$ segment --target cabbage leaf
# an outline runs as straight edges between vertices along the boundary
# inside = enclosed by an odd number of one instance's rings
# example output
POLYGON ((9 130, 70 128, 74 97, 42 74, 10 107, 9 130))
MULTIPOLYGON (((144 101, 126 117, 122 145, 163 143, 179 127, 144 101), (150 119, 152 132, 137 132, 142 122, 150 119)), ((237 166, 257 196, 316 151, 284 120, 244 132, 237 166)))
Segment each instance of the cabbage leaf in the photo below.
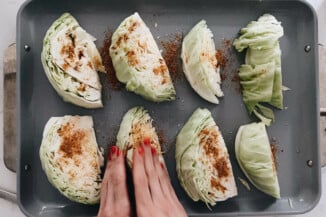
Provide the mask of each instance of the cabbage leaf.
POLYGON ((192 88, 203 98, 208 101, 212 103, 218 104, 219 102, 218 97, 222 97, 223 93, 220 87, 221 81, 218 64, 216 56, 215 45, 213 39, 213 35, 210 29, 208 28, 205 20, 202 20, 192 28, 190 32, 186 35, 183 41, 182 46, 181 56, 183 63, 183 70, 192 88))
POLYGON ((245 64, 240 67, 239 72, 240 82, 242 87, 243 99, 249 113, 252 114, 252 113, 268 126, 274 121, 274 116, 273 111, 261 103, 266 103, 279 109, 283 109, 282 77, 281 68, 281 51, 278 39, 283 36, 283 28, 280 22, 277 21, 275 17, 269 14, 265 14, 256 21, 250 22, 246 27, 241 29, 239 37, 232 43, 239 52, 246 50, 245 64))
POLYGON ((260 122, 261 123, 253 123, 246 125, 241 126, 238 131, 236 136, 235 145, 235 150, 236 158, 242 170, 251 183, 258 189, 267 194, 272 196, 276 198, 280 198, 280 190, 277 175, 275 164, 268 137, 264 123, 260 122))
POLYGON ((100 55, 94 43, 96 39, 81 28, 75 18, 68 13, 65 13, 54 22, 47 31, 43 41, 43 49, 41 55, 41 59, 45 73, 52 86, 63 99, 63 100, 85 108, 98 108, 103 107, 101 96, 101 86, 97 72, 98 71, 105 72, 100 55))

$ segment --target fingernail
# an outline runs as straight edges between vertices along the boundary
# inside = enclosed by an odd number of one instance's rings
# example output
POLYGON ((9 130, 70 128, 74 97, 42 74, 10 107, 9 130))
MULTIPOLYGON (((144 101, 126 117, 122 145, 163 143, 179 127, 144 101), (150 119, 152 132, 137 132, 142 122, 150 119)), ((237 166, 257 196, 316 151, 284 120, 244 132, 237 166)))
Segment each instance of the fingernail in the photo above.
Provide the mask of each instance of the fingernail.
POLYGON ((143 153, 143 149, 140 145, 138 148, 138 152, 141 156, 143 153))
POLYGON ((162 169, 165 169, 165 167, 163 163, 161 162, 160 161, 160 165, 162 169))
POLYGON ((149 146, 150 144, 150 139, 149 138, 145 138, 143 141, 143 143, 145 146, 149 146))
POLYGON ((117 157, 119 157, 121 153, 121 151, 118 147, 117 152, 117 157))
POLYGON ((117 150, 117 147, 116 146, 112 146, 111 149, 111 154, 115 154, 117 150))
POLYGON ((109 160, 113 159, 112 158, 112 156, 111 151, 108 156, 109 160))
POLYGON ((151 153, 154 155, 156 153, 156 149, 153 147, 151 147, 151 153))

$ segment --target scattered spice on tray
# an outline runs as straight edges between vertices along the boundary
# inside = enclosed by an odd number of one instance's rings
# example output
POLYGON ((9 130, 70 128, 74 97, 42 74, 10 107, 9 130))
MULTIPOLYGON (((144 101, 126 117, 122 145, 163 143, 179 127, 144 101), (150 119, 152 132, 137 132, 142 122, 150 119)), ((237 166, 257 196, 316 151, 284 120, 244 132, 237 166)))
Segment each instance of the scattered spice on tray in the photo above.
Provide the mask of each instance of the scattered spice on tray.
POLYGON ((216 50, 215 56, 216 56, 218 63, 218 65, 221 67, 222 71, 225 67, 228 61, 227 57, 225 55, 221 49, 217 49, 219 50, 216 50))
POLYGON ((163 56, 164 59, 168 67, 171 78, 174 81, 180 80, 183 76, 183 72, 179 70, 180 60, 181 51, 182 41, 183 36, 182 33, 177 33, 167 36, 169 37, 168 41, 161 41, 161 44, 164 49, 163 56))
POLYGON ((221 43, 220 47, 217 48, 216 53, 215 55, 218 61, 218 63, 220 67, 220 74, 223 86, 232 87, 236 92, 240 94, 241 90, 238 73, 238 65, 239 65, 238 61, 236 57, 236 53, 233 50, 232 45, 232 41, 228 39, 223 39, 222 43, 221 43))
POLYGON ((276 157, 278 150, 277 145, 273 144, 269 145, 271 146, 271 150, 274 164, 275 166, 276 171, 277 169, 277 160, 276 162, 277 158, 277 155, 276 157))
POLYGON ((109 88, 113 90, 119 90, 123 89, 124 85, 124 84, 118 81, 112 62, 112 60, 109 53, 109 49, 111 45, 112 31, 108 30, 105 34, 104 40, 103 41, 103 45, 100 49, 100 54, 102 58, 103 64, 105 66, 107 78, 108 80, 109 88))

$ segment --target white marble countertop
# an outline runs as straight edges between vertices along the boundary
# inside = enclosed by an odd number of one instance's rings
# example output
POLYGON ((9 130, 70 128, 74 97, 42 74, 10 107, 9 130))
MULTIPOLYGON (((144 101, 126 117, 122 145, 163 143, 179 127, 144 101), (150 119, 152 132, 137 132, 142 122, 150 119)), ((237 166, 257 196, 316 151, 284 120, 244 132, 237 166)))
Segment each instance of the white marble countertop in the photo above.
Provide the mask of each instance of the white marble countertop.
MULTIPOLYGON (((0 161, 0 187, 14 193, 16 192, 16 174, 11 172, 5 168, 3 161, 3 91, 2 93, 3 87, 3 54, 6 47, 15 41, 16 33, 16 15, 18 10, 20 6, 25 0, 1 0, 0 7, 0 12, 2 19, 0 19, 0 91, 0 161)), ((319 34, 319 42, 325 46, 326 46, 326 0, 308 0, 316 10, 318 18, 319 34)), ((307 213, 299 216, 312 217, 325 216, 326 210, 326 166, 322 170, 322 195, 320 201, 316 207, 311 211, 307 213)), ((12 203, 0 198, 0 206, 1 216, 15 217, 24 216, 21 212, 16 204, 12 203)))

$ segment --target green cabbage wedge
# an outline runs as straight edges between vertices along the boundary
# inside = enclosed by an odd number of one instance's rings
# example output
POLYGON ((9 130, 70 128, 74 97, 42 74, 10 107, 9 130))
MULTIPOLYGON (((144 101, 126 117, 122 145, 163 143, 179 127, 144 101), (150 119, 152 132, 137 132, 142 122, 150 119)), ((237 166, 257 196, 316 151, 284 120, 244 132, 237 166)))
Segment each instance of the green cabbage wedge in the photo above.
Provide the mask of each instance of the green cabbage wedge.
POLYGON ((210 29, 208 28, 205 20, 201 20, 198 24, 194 26, 191 30, 185 37, 183 41, 182 46, 181 56, 183 63, 183 70, 192 88, 203 98, 208 101, 212 103, 218 104, 219 102, 218 97, 222 97, 223 93, 220 87, 221 81, 218 64, 217 60, 216 55, 215 45, 213 39, 213 35, 210 29))
POLYGON ((231 164, 229 159, 229 155, 223 139, 222 135, 213 119, 209 110, 205 109, 197 109, 192 115, 178 134, 176 142, 176 151, 175 155, 176 159, 176 169, 181 186, 182 186, 192 200, 196 201, 200 200, 206 203, 208 207, 216 205, 216 201, 223 201, 228 199, 237 195, 237 189, 234 178, 231 164))
POLYGON ((246 27, 241 29, 239 38, 235 39, 233 44, 238 51, 240 52, 246 49, 245 65, 241 66, 239 71, 240 81, 243 91, 244 102, 250 114, 254 113, 256 116, 268 126, 274 121, 274 115, 272 110, 261 103, 267 103, 279 109, 283 109, 282 77, 281 70, 281 51, 278 39, 283 36, 283 28, 279 22, 271 14, 265 14, 256 21, 252 21, 246 27))
POLYGON ((126 84, 126 89, 140 95, 146 99, 156 102, 166 101, 170 101, 175 99, 176 94, 169 72, 168 68, 151 33, 149 29, 141 18, 137 12, 124 20, 113 34, 112 39, 112 43, 110 47, 110 55, 116 72, 116 76, 119 81, 126 84))
POLYGON ((97 144, 94 130, 92 117, 88 116, 65 116, 61 117, 53 117, 48 120, 44 129, 42 141, 39 152, 42 167, 50 183, 61 193, 68 198, 73 201, 85 204, 94 204, 99 203, 101 186, 101 166, 103 166, 103 154, 97 144))
POLYGON ((68 13, 65 13, 53 23, 47 31, 43 41, 43 49, 41 55, 42 64, 47 77, 53 87, 60 96, 66 101, 85 108, 98 108, 103 107, 101 96, 101 85, 97 71, 105 72, 101 57, 94 43, 96 39, 81 28, 75 18, 68 13))
POLYGON ((161 145, 157 134, 155 129, 152 124, 152 120, 147 111, 142 107, 134 107, 127 112, 124 116, 122 122, 121 122, 119 131, 117 135, 117 140, 116 145, 126 154, 127 163, 130 168, 132 167, 133 154, 133 150, 138 148, 140 146, 147 140, 153 148, 155 148, 157 153, 159 153, 159 158, 160 162, 164 163, 164 159, 162 155, 161 145))
POLYGON ((275 164, 268 137, 264 123, 260 122, 241 126, 238 131, 236 137, 235 144, 235 148, 236 158, 242 170, 251 183, 258 189, 267 194, 276 198, 280 198, 280 190, 277 175, 275 164))

